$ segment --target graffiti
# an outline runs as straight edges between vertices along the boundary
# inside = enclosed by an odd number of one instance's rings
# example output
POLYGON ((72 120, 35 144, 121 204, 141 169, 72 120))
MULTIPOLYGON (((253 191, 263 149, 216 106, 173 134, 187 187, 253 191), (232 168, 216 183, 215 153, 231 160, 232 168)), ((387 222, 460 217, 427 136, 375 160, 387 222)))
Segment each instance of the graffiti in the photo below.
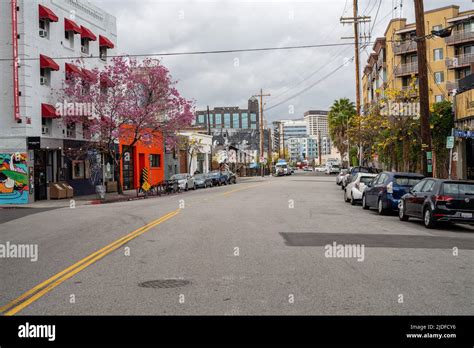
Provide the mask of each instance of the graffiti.
POLYGON ((92 185, 99 185, 102 181, 102 172, 101 155, 96 152, 98 151, 93 150, 89 150, 87 154, 88 161, 89 165, 90 181, 92 185))
POLYGON ((0 204, 27 204, 28 202, 29 181, 27 163, 26 164, 27 157, 26 153, 16 153, 12 154, 0 154, 0 204))

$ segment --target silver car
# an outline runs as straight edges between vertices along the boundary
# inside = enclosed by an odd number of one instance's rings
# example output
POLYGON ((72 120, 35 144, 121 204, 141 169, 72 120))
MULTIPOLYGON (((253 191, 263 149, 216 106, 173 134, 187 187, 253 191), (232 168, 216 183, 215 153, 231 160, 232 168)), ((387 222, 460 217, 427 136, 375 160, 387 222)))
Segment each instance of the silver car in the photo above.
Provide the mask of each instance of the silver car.
POLYGON ((177 180, 178 182, 178 186, 179 186, 181 190, 183 190, 188 191, 186 190, 191 189, 195 190, 196 188, 195 184, 194 177, 189 174, 185 173, 181 174, 177 174, 173 175, 170 179, 173 180, 177 180))

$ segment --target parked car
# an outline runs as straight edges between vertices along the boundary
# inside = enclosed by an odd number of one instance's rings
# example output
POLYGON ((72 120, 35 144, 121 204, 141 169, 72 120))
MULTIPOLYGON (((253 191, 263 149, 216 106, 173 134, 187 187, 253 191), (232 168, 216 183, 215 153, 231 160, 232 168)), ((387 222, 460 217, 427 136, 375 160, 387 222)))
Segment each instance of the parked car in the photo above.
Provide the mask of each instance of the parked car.
POLYGON ((337 176, 336 177, 336 183, 337 185, 341 185, 342 183, 342 179, 344 175, 348 174, 348 169, 341 169, 341 170, 337 176))
POLYGON ((196 188, 195 184, 194 177, 189 174, 185 173, 181 173, 183 174, 177 174, 173 175, 170 179, 173 180, 177 180, 178 182, 178 186, 183 190, 188 191, 186 190, 191 189, 195 190, 196 188))
POLYGON ((398 209, 398 204, 400 199, 404 194, 408 193, 411 188, 422 180, 425 176, 415 173, 391 172, 382 172, 375 177, 367 186, 363 193, 362 200, 362 205, 363 209, 377 208, 378 213, 382 215, 389 211, 398 209))
POLYGON ((402 221, 408 221, 409 217, 419 218, 423 220, 425 227, 434 229, 439 222, 450 222, 464 224, 474 224, 474 181, 449 180, 445 179, 426 178, 414 186, 410 191, 401 198, 399 205, 399 219, 402 221))
POLYGON ((233 172, 229 171, 223 171, 222 173, 225 177, 226 179, 226 183, 229 184, 236 184, 237 181, 236 176, 233 172))
POLYGON ((331 174, 337 174, 339 173, 341 169, 339 165, 331 165, 326 168, 326 174, 330 175, 331 174))
POLYGON ((227 184, 227 180, 226 176, 223 175, 222 172, 218 171, 213 171, 209 173, 209 177, 211 178, 213 186, 218 186, 225 185, 227 184))
POLYGON ((351 167, 349 174, 349 175, 342 179, 341 189, 342 187, 343 191, 349 182, 350 183, 355 175, 360 172, 365 173, 369 173, 376 174, 380 172, 377 168, 371 167, 355 166, 357 167, 351 167))
POLYGON ((312 168, 308 166, 306 166, 302 169, 305 171, 312 171, 312 168))
POLYGON ((377 174, 363 173, 357 173, 353 180, 348 184, 344 190, 344 199, 346 203, 350 201, 351 205, 355 205, 357 201, 361 201, 363 193, 368 183, 372 181, 377 174))
POLYGON ((208 174, 196 174, 194 177, 194 182, 196 187, 199 188, 204 188, 211 187, 213 186, 212 179, 208 174))
POLYGON ((324 166, 319 166, 315 168, 315 171, 318 172, 324 172, 326 171, 326 167, 324 166))

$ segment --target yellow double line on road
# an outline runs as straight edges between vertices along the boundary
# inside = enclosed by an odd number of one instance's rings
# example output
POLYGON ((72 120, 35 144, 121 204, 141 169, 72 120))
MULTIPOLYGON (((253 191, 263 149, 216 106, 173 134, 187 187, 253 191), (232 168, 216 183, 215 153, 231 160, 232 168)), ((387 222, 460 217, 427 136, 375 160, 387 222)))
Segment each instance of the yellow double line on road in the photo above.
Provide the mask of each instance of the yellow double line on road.
POLYGON ((14 315, 28 306, 65 281, 81 271, 90 265, 101 259, 115 250, 154 227, 171 218, 179 214, 180 208, 173 211, 128 234, 86 257, 41 283, 6 305, 0 308, 0 313, 7 315, 14 315))

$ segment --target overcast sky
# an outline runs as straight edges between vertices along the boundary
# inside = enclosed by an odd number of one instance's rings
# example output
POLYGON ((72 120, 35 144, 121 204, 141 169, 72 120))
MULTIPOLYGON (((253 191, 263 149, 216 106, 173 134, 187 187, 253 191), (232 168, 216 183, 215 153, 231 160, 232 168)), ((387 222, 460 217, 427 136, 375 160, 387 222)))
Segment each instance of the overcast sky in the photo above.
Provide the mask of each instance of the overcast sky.
MULTIPOLYGON (((352 36, 352 26, 343 26, 339 21, 341 16, 352 16, 352 0, 274 1, 259 1, 228 0, 214 1, 112 0, 90 0, 95 4, 117 17, 119 53, 134 54, 199 51, 323 44, 336 44, 351 41, 340 39, 344 36, 352 36)), ((165 57, 161 60, 171 71, 173 77, 179 81, 178 88, 185 97, 195 100, 198 109, 203 109, 208 105, 212 108, 216 106, 233 106, 246 107, 248 98, 259 92, 260 88, 272 95, 264 100, 268 108, 303 90, 307 91, 265 113, 265 117, 270 122, 277 119, 302 117, 304 112, 311 109, 328 109, 334 99, 345 97, 355 100, 355 75, 353 62, 343 63, 353 57, 353 46, 340 46, 272 51, 165 57), (341 69, 322 82, 318 81, 341 65, 341 69)), ((400 0, 382 0, 372 36, 372 40, 383 33, 390 19, 400 16, 400 0)), ((453 4, 461 5, 461 10, 472 9, 472 0, 425 0, 425 10, 453 4)), ((379 0, 359 0, 359 13, 371 16, 373 25, 379 4, 379 0)), ((403 5, 403 16, 414 22, 413 0, 404 0, 403 5)), ((372 44, 361 55, 362 68, 365 63, 372 44)), ((361 33, 369 33, 369 25, 361 26, 361 33)))

